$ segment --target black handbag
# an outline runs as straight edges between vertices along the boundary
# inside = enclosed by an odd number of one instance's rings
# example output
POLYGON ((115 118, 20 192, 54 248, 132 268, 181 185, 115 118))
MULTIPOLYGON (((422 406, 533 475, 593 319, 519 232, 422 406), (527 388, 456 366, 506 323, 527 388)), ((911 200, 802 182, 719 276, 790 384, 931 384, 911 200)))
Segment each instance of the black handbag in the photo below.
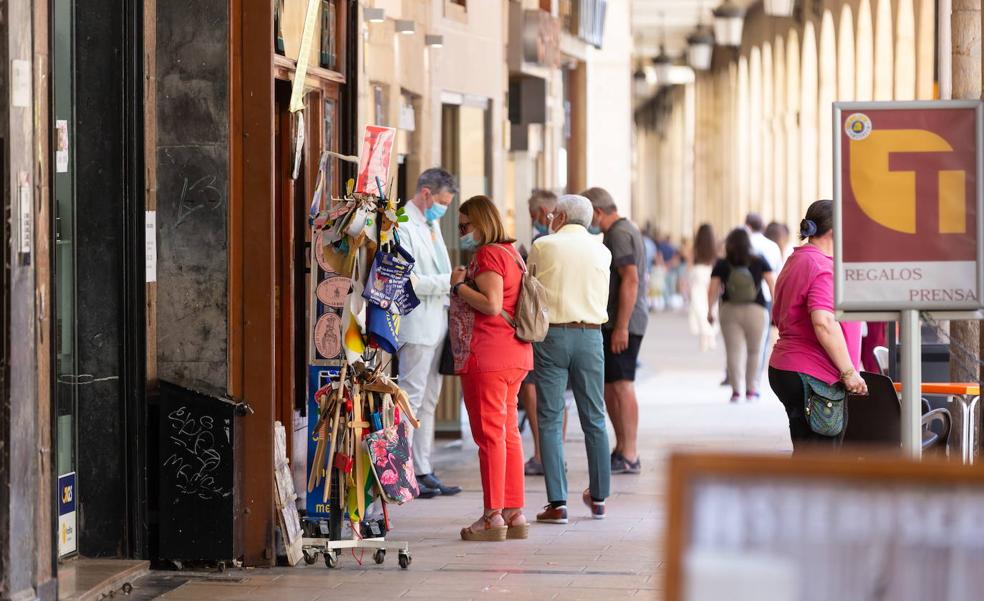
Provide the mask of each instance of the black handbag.
POLYGON ((454 367, 454 360, 450 337, 451 335, 449 331, 445 337, 442 347, 438 370, 441 375, 448 376, 452 376, 456 375, 454 367))

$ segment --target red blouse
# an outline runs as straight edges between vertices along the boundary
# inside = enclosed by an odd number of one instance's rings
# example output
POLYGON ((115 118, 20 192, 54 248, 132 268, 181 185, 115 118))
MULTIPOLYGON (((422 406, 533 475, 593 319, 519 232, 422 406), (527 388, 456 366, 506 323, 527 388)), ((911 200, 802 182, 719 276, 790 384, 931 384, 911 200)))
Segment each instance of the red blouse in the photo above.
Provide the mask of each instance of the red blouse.
MULTIPOLYGON (((488 316, 477 311, 460 298, 454 295, 451 302, 450 321, 451 344, 454 355, 456 373, 461 374, 489 372, 511 369, 533 370, 532 345, 517 338, 513 327, 500 315, 488 316)), ((503 308, 507 314, 514 316, 521 286, 522 271, 516 260, 522 260, 511 245, 485 245, 478 249, 467 271, 467 279, 473 281, 482 273, 489 271, 499 274, 503 280, 503 308)))

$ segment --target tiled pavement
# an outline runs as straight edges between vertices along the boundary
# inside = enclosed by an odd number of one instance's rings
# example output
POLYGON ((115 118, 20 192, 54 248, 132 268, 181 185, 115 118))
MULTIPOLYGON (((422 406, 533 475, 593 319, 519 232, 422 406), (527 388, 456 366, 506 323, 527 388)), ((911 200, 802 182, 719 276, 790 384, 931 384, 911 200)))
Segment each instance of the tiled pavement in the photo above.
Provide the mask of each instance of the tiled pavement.
MULTIPOLYGON (((457 497, 420 500, 391 511, 394 529, 391 538, 410 542, 414 561, 409 570, 401 570, 392 556, 380 567, 366 554, 361 567, 350 554, 340 558, 339 568, 330 571, 320 562, 312 566, 236 571, 192 580, 158 598, 176 601, 239 600, 313 601, 343 599, 413 599, 458 600, 507 598, 511 601, 660 599, 665 459, 673 448, 784 451, 790 447, 782 410, 771 394, 756 404, 729 405, 727 390, 718 386, 723 370, 723 352, 699 354, 682 315, 662 314, 654 317, 644 347, 638 387, 641 406, 640 442, 644 472, 637 476, 615 476, 608 520, 593 521, 578 499, 587 482, 583 440, 574 418, 566 449, 569 463, 571 522, 567 525, 532 525, 529 540, 498 543, 467 543, 460 540, 457 532, 481 512, 481 492, 474 447, 470 442, 442 445, 436 468, 445 481, 462 485, 465 491, 457 497)), ((527 477, 527 510, 531 518, 545 499, 542 478, 527 477)), ((176 577, 161 574, 151 577, 159 587, 162 579, 176 577)))

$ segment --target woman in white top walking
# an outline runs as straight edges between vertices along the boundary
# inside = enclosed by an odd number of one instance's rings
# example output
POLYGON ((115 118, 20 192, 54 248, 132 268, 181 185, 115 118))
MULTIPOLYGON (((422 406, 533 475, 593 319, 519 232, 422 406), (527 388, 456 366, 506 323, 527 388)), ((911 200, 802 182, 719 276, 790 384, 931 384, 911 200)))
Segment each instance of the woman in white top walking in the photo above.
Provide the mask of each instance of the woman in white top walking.
POLYGON ((689 318, 691 333, 698 337, 700 351, 705 352, 716 348, 718 328, 717 322, 711 323, 706 319, 709 311, 708 300, 708 294, 713 266, 717 259, 717 245, 712 225, 705 223, 698 228, 695 238, 693 257, 693 265, 690 271, 690 307, 689 318))

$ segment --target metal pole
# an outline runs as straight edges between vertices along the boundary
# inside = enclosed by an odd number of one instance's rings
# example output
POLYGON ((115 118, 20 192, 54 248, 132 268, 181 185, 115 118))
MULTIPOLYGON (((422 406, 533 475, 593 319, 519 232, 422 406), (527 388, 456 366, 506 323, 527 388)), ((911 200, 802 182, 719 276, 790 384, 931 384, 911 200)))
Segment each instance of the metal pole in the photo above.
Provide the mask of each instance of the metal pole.
POLYGON ((901 437, 903 451, 907 457, 918 460, 921 456, 922 432, 921 391, 921 340, 920 317, 918 310, 910 310, 901 311, 901 363, 902 401, 901 437))

